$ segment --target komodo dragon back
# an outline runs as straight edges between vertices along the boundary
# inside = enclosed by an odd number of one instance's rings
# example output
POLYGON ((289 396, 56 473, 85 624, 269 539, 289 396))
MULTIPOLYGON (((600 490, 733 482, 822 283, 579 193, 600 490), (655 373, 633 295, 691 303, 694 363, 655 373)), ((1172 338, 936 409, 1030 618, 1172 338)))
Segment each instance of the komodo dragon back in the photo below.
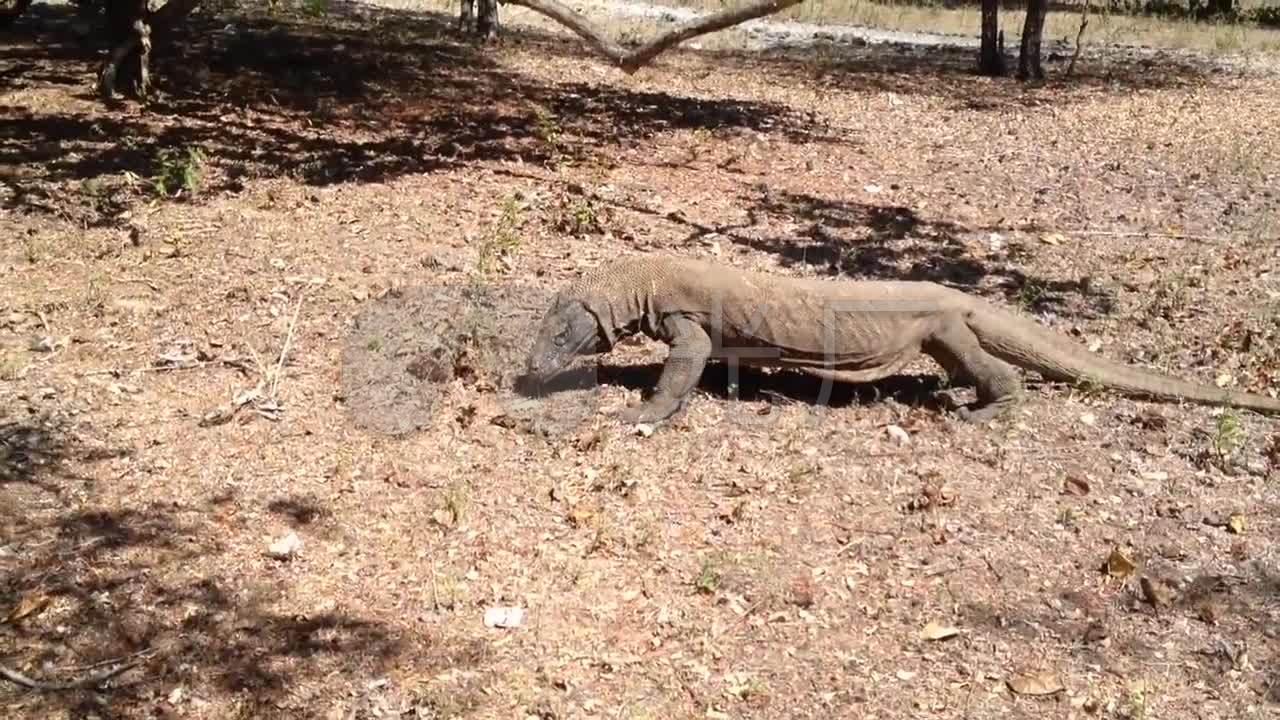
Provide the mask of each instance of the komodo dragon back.
POLYGON ((1090 382, 1128 395, 1168 401, 1188 400, 1210 405, 1240 407, 1266 413, 1280 413, 1280 400, 1257 394, 1232 391, 1188 381, 1150 370, 1110 360, 1032 321, 973 297, 965 295, 972 310, 966 321, 984 349, 1000 359, 1024 369, 1032 370, 1049 380, 1064 382, 1090 382))

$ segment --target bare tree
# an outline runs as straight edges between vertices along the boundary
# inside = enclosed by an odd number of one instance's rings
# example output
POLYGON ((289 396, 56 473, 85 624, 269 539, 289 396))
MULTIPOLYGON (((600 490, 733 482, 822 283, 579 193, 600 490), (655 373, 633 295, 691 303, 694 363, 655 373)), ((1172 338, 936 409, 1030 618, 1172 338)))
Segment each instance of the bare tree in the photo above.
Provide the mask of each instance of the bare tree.
POLYGON ((1043 80, 1045 76, 1041 61, 1041 50, 1043 31, 1048 9, 1048 0, 1027 0, 1027 10, 1020 47, 1017 77, 1021 80, 1043 80))
POLYGON ((563 25, 584 39, 591 48, 628 74, 633 73, 667 50, 691 38, 717 31, 800 4, 803 0, 762 0, 734 9, 730 9, 691 20, 656 36, 649 41, 631 50, 626 49, 608 37, 603 30, 580 13, 556 0, 503 0, 506 4, 522 6, 539 13, 563 25))
POLYGON ((1002 76, 1006 74, 1006 69, 1003 48, 1003 35, 999 28, 999 0, 981 0, 981 44, 978 65, 978 70, 980 74, 991 76, 1002 76))

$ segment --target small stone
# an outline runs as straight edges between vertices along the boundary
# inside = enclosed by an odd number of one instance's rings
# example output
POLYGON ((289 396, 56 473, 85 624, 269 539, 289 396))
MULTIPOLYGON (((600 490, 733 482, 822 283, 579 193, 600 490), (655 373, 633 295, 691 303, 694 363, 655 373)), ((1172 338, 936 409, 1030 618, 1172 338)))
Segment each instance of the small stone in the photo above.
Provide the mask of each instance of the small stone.
POLYGON ((301 541, 295 532, 290 531, 289 533, 271 544, 268 549, 268 553, 271 557, 282 560, 286 560, 290 559, 294 556, 301 545, 301 541))
POLYGON ((484 623, 486 627, 497 628, 511 628, 518 627, 522 624, 525 612, 523 608, 515 607, 494 607, 486 610, 484 617, 484 623))
POLYGON ((908 444, 910 441, 910 435, 900 426, 891 424, 886 427, 886 431, 892 441, 899 446, 908 444))

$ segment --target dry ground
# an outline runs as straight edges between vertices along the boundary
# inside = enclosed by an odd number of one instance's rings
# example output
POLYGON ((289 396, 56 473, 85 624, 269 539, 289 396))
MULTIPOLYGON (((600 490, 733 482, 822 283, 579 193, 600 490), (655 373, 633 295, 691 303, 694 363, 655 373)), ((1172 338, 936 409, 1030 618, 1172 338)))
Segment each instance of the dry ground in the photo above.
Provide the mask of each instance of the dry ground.
MULTIPOLYGON (((481 347, 433 397, 425 429, 397 438, 359 427, 342 359, 381 348, 375 337, 350 345, 353 319, 403 288, 427 328, 423 287, 496 291, 500 335, 520 347, 540 298, 582 269, 623 253, 679 253, 786 273, 939 280, 1017 308, 1109 356, 1266 393, 1280 390, 1280 99, 1273 79, 1157 59, 1140 66, 1092 58, 1079 79, 1035 89, 969 75, 970 53, 854 47, 804 54, 679 53, 630 78, 601 66, 561 39, 529 36, 483 51, 454 39, 438 16, 338 7, 329 19, 210 18, 194 25, 151 107, 105 107, 88 95, 93 60, 50 9, 5 35, 0 133, 0 324, 4 341, 0 409, 0 665, 42 679, 83 678, 100 662, 144 653, 103 691, 31 692, 7 682, 0 690, 4 717, 947 718, 1045 717, 1272 718, 1280 705, 1279 441, 1274 419, 1037 385, 1016 417, 987 427, 957 424, 934 408, 935 368, 814 403, 814 388, 782 375, 745 377, 736 400, 713 370, 685 416, 646 438, 600 415, 638 397, 662 350, 642 343, 603 360, 605 384, 584 400, 581 425, 545 437, 514 421, 503 368, 481 347), (163 168, 201 168, 196 193, 159 198, 150 180, 163 168), (524 607, 520 628, 486 628, 486 608, 524 607), (290 561, 269 557, 268 547, 292 530, 302 542, 290 561), (945 640, 921 637, 930 622, 957 632, 945 640), (1034 697, 1028 677, 1062 691, 1034 697), (207 160, 188 164, 181 154, 198 144, 207 160)), ((444 299, 433 310, 449 323, 466 316, 444 299)))

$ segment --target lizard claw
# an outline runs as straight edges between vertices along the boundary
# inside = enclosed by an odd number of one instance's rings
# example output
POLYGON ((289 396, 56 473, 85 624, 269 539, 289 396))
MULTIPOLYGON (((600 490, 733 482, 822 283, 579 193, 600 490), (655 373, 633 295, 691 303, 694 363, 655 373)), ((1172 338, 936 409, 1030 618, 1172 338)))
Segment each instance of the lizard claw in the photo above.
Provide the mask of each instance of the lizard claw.
POLYGON ((682 401, 673 399, 665 400, 656 398, 642 404, 619 411, 618 418, 626 424, 657 424, 675 415, 685 405, 682 401))

